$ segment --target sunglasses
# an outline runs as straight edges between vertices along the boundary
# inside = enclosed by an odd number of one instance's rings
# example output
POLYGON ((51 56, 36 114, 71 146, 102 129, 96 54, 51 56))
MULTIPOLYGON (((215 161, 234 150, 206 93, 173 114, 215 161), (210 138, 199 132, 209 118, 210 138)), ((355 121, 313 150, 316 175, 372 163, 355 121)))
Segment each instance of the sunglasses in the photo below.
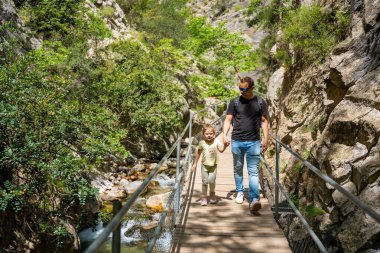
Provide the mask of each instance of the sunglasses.
POLYGON ((241 92, 245 92, 249 91, 250 88, 243 88, 239 87, 239 89, 241 92))

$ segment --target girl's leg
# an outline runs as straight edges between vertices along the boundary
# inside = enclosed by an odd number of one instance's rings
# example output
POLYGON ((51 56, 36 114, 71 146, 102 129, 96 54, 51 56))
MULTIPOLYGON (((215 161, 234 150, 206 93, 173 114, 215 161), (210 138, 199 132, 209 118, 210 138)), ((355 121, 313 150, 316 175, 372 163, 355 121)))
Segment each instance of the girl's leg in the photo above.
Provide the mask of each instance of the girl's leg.
POLYGON ((209 176, 207 171, 204 165, 201 166, 202 180, 202 196, 207 196, 208 182, 208 178, 209 176))
POLYGON ((207 204, 207 197, 208 179, 208 174, 204 165, 202 164, 201 168, 202 178, 202 189, 201 200, 201 204, 202 206, 206 206, 207 204))
POLYGON ((208 183, 210 186, 210 192, 215 192, 215 188, 216 174, 216 166, 212 166, 214 167, 209 167, 208 170, 208 183))
POLYGON ((215 166, 208 168, 209 175, 208 180, 210 188, 210 203, 215 204, 216 202, 215 187, 216 183, 217 167, 215 166))

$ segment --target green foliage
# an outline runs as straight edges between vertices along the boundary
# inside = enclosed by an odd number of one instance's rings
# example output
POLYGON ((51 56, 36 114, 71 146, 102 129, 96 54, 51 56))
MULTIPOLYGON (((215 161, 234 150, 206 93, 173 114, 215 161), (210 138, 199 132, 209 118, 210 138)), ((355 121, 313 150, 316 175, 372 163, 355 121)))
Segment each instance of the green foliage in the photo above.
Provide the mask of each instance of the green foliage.
POLYGON ((30 45, 26 45, 25 41, 19 40, 18 41, 15 35, 16 33, 17 35, 17 24, 16 24, 12 22, 5 22, 1 24, 0 25, 0 66, 5 65, 13 61, 22 55, 22 51, 30 49, 30 45))
POLYGON ((224 98, 233 96, 234 92, 230 90, 230 85, 234 82, 235 68, 237 68, 241 71, 246 71, 254 69, 258 65, 258 60, 244 40, 239 34, 235 34, 229 33, 225 27, 221 24, 215 28, 211 24, 207 23, 205 18, 196 17, 189 20, 189 38, 183 42, 183 46, 188 50, 200 58, 205 67, 204 72, 213 78, 198 76, 193 79, 194 85, 200 87, 208 87, 204 96, 215 96, 224 98))
POLYGON ((112 36, 112 32, 111 31, 105 24, 101 17, 93 13, 87 13, 88 19, 89 17, 89 21, 85 30, 85 31, 90 37, 94 37, 98 39, 103 39, 108 38, 112 36))
POLYGON ((22 196, 22 204, 26 204, 28 197, 36 193, 54 197, 54 194, 68 194, 69 198, 78 199, 82 205, 88 197, 92 197, 94 193, 87 181, 77 175, 86 171, 86 161, 100 161, 108 154, 114 152, 127 155, 120 143, 120 138, 124 137, 125 132, 117 129, 117 117, 110 112, 96 104, 84 103, 74 96, 77 91, 67 92, 73 84, 69 80, 65 80, 60 76, 47 71, 60 61, 65 60, 65 55, 39 50, 29 54, 13 64, 0 68, 1 94, 1 107, 0 133, 2 150, 0 163, 2 170, 18 171, 23 174, 25 180, 22 184, 18 183, 16 178, 9 177, 9 186, 1 190, 7 197, 8 201, 12 206, 22 196), (20 195, 25 189, 28 189, 27 194, 20 195), (54 193, 50 190, 53 185, 54 193))
POLYGON ((42 34, 46 38, 62 38, 71 33, 75 27, 80 26, 83 21, 81 15, 84 10, 84 1, 70 0, 63 1, 57 0, 52 0, 48 1, 44 0, 30 1, 31 0, 23 2, 24 5, 28 3, 31 8, 30 11, 30 22, 26 24, 31 27, 35 32, 42 34))
POLYGON ((270 51, 273 46, 276 42, 275 36, 271 35, 267 35, 267 36, 263 38, 260 42, 259 47, 255 52, 256 55, 260 64, 265 65, 269 65, 271 64, 270 51))
POLYGON ((257 51, 258 57, 261 63, 269 67, 273 67, 275 61, 286 67, 290 67, 296 65, 302 68, 308 66, 313 63, 321 63, 337 42, 343 39, 347 33, 349 22, 349 12, 343 9, 328 13, 323 10, 324 9, 317 5, 308 6, 304 5, 297 9, 293 9, 293 4, 288 1, 272 1, 271 3, 263 5, 260 1, 252 0, 248 7, 247 14, 250 18, 247 22, 248 26, 258 25, 267 29, 270 36, 274 38, 277 30, 282 29, 283 33, 276 44, 281 46, 272 60, 268 50, 269 45, 269 50, 274 43, 268 43, 264 40, 257 51))
POLYGON ((233 6, 235 12, 239 11, 243 9, 243 6, 240 4, 235 4, 234 7, 233 6))
POLYGON ((307 149, 303 154, 302 157, 306 160, 310 161, 312 158, 311 148, 307 149))
POLYGON ((321 208, 314 206, 316 205, 311 204, 311 205, 306 206, 304 210, 304 211, 306 215, 306 216, 310 217, 314 217, 319 215, 324 214, 327 212, 321 208))
POLYGON ((185 0, 167 0, 158 2, 155 0, 138 0, 134 1, 130 0, 119 0, 117 1, 126 14, 126 17, 130 24, 134 24, 139 31, 144 32, 146 40, 150 43, 157 44, 161 39, 168 38, 173 40, 174 45, 179 45, 181 41, 187 37, 186 22, 185 24, 186 16, 186 10, 185 6, 186 2, 185 0))
POLYGON ((288 51, 284 49, 278 49, 276 53, 274 57, 274 58, 285 66, 285 67, 289 67, 291 64, 291 57, 289 55, 288 51))
POLYGON ((102 63, 105 71, 103 72, 104 78, 101 82, 91 85, 87 87, 87 92, 96 97, 96 100, 101 103, 120 116, 120 120, 127 131, 128 140, 133 142, 144 136, 145 140, 156 138, 163 138, 167 136, 175 129, 181 125, 181 119, 177 109, 183 107, 183 91, 178 86, 173 84, 173 66, 182 66, 186 60, 166 41, 151 51, 148 51, 138 43, 131 41, 123 41, 111 45, 105 52, 115 54, 115 60, 102 63))
MULTIPOLYGON (((287 165, 288 164, 285 163, 281 164, 280 169, 280 173, 284 173, 286 171, 287 165)), ((275 156, 275 151, 274 154, 275 156)))
POLYGON ((74 44, 85 44, 88 38, 103 39, 111 36, 110 30, 105 26, 104 22, 99 15, 105 16, 110 15, 110 10, 106 8, 101 10, 100 14, 94 14, 85 9, 83 0, 79 1, 69 0, 65 1, 53 0, 48 1, 42 0, 34 1, 28 0, 20 3, 21 16, 24 21, 37 35, 50 40, 61 41, 64 46, 71 46, 74 44))
POLYGON ((332 48, 338 41, 341 36, 342 32, 346 27, 342 27, 347 24, 341 14, 338 15, 341 22, 334 22, 332 26, 330 21, 331 17, 323 12, 322 8, 316 5, 309 7, 303 5, 299 9, 289 12, 286 18, 283 29, 284 34, 283 37, 284 42, 292 44, 297 55, 297 60, 304 65, 314 62, 322 62, 326 56, 331 50, 332 48))
POLYGON ((350 14, 348 10, 339 10, 335 13, 335 18, 334 16, 333 20, 335 23, 335 29, 336 27, 335 33, 338 38, 338 39, 343 40, 348 31, 350 20, 350 14))
POLYGON ((100 14, 101 12, 102 16, 107 18, 112 17, 115 11, 115 9, 111 6, 105 6, 100 9, 100 14))
POLYGON ((258 0, 251 0, 247 10, 247 16, 251 15, 252 17, 251 21, 251 25, 256 24, 263 27, 263 28, 272 29, 276 28, 281 18, 289 9, 289 2, 284 1, 281 6, 279 1, 272 1, 268 4, 264 4, 258 0))
POLYGON ((290 199, 297 208, 299 207, 299 199, 297 194, 293 193, 289 196, 290 199))
MULTIPOLYGON (((90 67, 91 61, 85 59, 86 47, 79 43, 68 47, 59 42, 45 41, 40 49, 21 55, 18 50, 23 45, 5 36, 1 54, 0 80, 0 214, 12 214, 15 219, 35 219, 29 225, 33 227, 33 222, 39 224, 39 217, 74 217, 81 212, 76 209, 75 214, 66 211, 81 207, 96 194, 86 176, 89 170, 96 166, 111 154, 118 155, 122 160, 128 153, 120 143, 127 133, 121 128, 118 115, 88 98, 84 96, 85 85, 78 85, 80 79, 83 84, 95 75, 90 67), (33 214, 24 217, 25 212, 33 214)), ((57 238, 62 238, 66 236, 61 228, 55 231, 48 230, 43 225, 38 227, 41 233, 49 233, 57 238)), ((8 24, 3 24, 0 28, 9 33, 8 24)), ((57 225, 48 223, 51 228, 57 225)))
POLYGON ((205 52, 209 49, 217 45, 219 39, 222 35, 226 33, 221 27, 213 27, 209 24, 207 24, 206 18, 197 17, 195 18, 191 18, 188 23, 189 39, 184 42, 185 48, 196 55, 200 55, 205 52))
POLYGON ((251 0, 248 6, 247 11, 247 15, 251 15, 258 9, 261 4, 261 0, 251 0))
POLYGON ((303 167, 304 169, 303 164, 302 162, 297 162, 293 167, 293 168, 296 172, 300 174, 301 173, 303 172, 303 167))
POLYGON ((57 244, 56 244, 58 249, 62 248, 64 245, 64 241, 66 238, 70 238, 72 236, 67 229, 66 230, 65 224, 62 220, 61 223, 54 229, 53 234, 56 236, 57 244))
POLYGON ((70 236, 65 225, 67 218, 79 224, 80 209, 98 193, 89 184, 88 173, 112 156, 123 160, 129 153, 121 143, 161 142, 182 126, 181 112, 185 102, 186 90, 178 85, 176 77, 185 74, 193 63, 185 49, 190 49, 204 67, 205 74, 191 76, 189 86, 203 96, 230 97, 236 95, 229 87, 233 80, 234 66, 242 71, 251 70, 258 64, 257 55, 252 53, 239 34, 229 34, 223 26, 213 27, 204 20, 195 18, 186 23, 185 1, 167 0, 160 3, 152 0, 121 0, 129 18, 136 17, 133 22, 149 43, 144 44, 132 41, 118 41, 100 50, 95 49, 98 42, 112 35, 102 17, 110 17, 114 10, 110 8, 103 8, 99 12, 91 13, 84 8, 84 1, 37 0, 18 0, 16 4, 26 25, 30 27, 35 35, 44 40, 40 49, 32 51, 12 34, 18 28, 8 22, 0 25, 1 40, 0 57, 0 215, 11 214, 15 220, 28 219, 32 228, 43 235, 51 235, 61 248, 70 236), (95 48, 94 59, 87 58, 90 47, 89 40, 95 48))

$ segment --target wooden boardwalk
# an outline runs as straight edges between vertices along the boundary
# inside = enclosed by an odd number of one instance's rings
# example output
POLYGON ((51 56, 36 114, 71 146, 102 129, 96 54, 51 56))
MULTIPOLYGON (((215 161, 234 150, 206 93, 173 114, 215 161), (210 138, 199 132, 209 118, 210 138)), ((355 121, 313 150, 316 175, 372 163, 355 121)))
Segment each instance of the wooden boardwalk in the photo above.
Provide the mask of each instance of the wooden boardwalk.
MULTIPOLYGON (((184 195, 185 205, 183 213, 179 220, 174 237, 174 243, 171 252, 194 253, 225 253, 229 252, 240 253, 250 252, 257 253, 267 253, 271 252, 280 253, 291 252, 287 240, 275 221, 267 200, 263 198, 261 199, 262 209, 252 214, 249 209, 249 204, 247 198, 249 193, 245 192, 244 204, 235 204, 235 187, 232 166, 232 156, 230 146, 225 151, 225 152, 219 155, 219 162, 216 183, 216 194, 219 200, 216 205, 200 206, 201 180, 200 161, 195 175, 195 179, 190 187, 190 191, 184 195)), ((246 190, 248 186, 246 167, 244 170, 244 183, 246 190)))

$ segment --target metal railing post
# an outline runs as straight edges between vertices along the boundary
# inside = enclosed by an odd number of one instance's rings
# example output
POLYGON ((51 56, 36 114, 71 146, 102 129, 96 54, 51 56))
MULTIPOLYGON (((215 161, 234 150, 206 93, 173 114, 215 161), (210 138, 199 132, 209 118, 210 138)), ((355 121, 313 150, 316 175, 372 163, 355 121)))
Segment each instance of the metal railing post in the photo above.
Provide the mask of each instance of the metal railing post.
MULTIPOLYGON (((180 150, 181 140, 179 140, 177 144, 176 164, 176 181, 174 182, 178 183, 180 171, 180 150)), ((176 218, 179 211, 180 201, 179 196, 179 192, 177 191, 175 195, 174 206, 174 223, 176 220, 176 218)), ((179 134, 178 137, 179 139, 179 134)))
MULTIPOLYGON (((121 245, 121 227, 120 222, 119 224, 112 233, 112 253, 120 253, 121 245)), ((121 207, 121 202, 118 200, 114 200, 113 203, 113 216, 114 216, 120 211, 121 207)))
MULTIPOLYGON (((280 179, 279 179, 280 161, 279 163, 280 155, 280 145, 277 140, 277 138, 275 139, 276 145, 276 163, 275 170, 276 178, 279 182, 280 179)), ((278 211, 279 193, 279 188, 277 184, 275 186, 275 217, 278 217, 278 211)))
POLYGON ((190 122, 189 127, 189 145, 192 137, 192 127, 193 113, 194 112, 190 111, 190 115, 189 124, 190 122))
MULTIPOLYGON (((189 127, 189 136, 188 151, 189 149, 191 154, 192 152, 192 127, 193 115, 194 115, 192 111, 190 110, 189 127)), ((186 169, 184 171, 184 175, 185 175, 184 177, 186 180, 187 176, 188 167, 186 167, 186 169)), ((189 161, 188 161, 191 165, 192 160, 190 155, 189 161)), ((186 165, 189 166, 189 164, 186 165)))

